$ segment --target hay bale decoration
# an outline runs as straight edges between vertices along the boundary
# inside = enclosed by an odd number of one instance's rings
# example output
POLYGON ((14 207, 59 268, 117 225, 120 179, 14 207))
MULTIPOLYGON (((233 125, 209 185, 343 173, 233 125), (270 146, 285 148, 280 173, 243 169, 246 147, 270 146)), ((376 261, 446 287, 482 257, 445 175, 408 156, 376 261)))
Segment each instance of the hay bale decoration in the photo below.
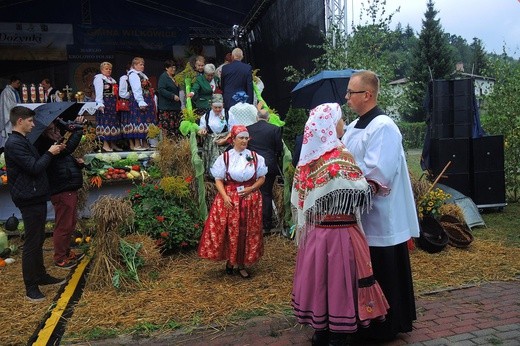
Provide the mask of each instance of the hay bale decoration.
MULTIPOLYGON (((120 233, 120 229, 124 226, 131 228, 133 224, 134 218, 131 202, 122 198, 114 197, 110 195, 106 195, 98 198, 91 208, 91 216, 94 222, 97 226, 94 240, 91 246, 93 255, 92 266, 89 276, 88 286, 94 289, 99 289, 111 286, 113 283, 113 279, 117 272, 124 269, 120 261, 120 246, 121 240, 120 233)), ((121 285, 128 283, 126 277, 121 277, 121 285)))

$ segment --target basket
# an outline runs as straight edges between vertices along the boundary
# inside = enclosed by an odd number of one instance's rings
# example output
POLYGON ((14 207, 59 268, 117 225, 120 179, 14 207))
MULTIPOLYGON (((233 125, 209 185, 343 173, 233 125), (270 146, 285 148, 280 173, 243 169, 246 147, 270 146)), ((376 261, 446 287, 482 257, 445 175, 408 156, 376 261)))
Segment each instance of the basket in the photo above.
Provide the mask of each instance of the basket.
POLYGON ((448 237, 448 241, 449 245, 459 248, 466 248, 470 245, 474 238, 469 228, 465 222, 462 222, 453 216, 449 215, 443 215, 440 219, 441 225, 448 237))
POLYGON ((447 245, 449 240, 447 235, 440 223, 434 218, 429 216, 425 216, 422 220, 419 221, 420 229, 420 236, 418 240, 418 246, 429 253, 436 253, 442 251, 447 245))

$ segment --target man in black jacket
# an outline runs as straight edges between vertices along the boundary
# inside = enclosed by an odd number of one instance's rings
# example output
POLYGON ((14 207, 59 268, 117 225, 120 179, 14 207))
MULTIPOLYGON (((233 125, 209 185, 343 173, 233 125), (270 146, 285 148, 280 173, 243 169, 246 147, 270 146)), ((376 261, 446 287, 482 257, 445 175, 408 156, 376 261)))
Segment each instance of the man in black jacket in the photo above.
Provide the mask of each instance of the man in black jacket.
POLYGON ((28 108, 21 106, 16 106, 10 110, 10 121, 13 126, 12 133, 8 138, 5 145, 5 156, 8 180, 8 185, 13 203, 20 209, 24 223, 24 229, 25 237, 22 256, 22 272, 26 290, 26 298, 32 302, 43 301, 45 297, 39 289, 38 285, 54 285, 63 284, 65 280, 52 277, 45 270, 43 256, 43 245, 45 238, 45 225, 47 213, 47 202, 49 198, 49 184, 47 178, 46 169, 53 157, 61 152, 65 146, 60 144, 53 144, 41 157, 37 150, 25 136, 34 128, 33 118, 36 113, 28 108))
POLYGON ((239 48, 235 48, 232 52, 233 61, 230 63, 223 66, 221 76, 221 83, 223 94, 225 111, 228 113, 230 107, 238 103, 233 99, 233 95, 240 91, 244 91, 248 96, 247 103, 253 104, 252 68, 251 65, 242 62, 243 56, 243 51, 239 48))
POLYGON ((273 186, 279 171, 278 160, 282 152, 283 148, 281 132, 281 128, 268 122, 269 113, 265 110, 260 110, 257 117, 258 121, 251 125, 247 126, 250 137, 248 144, 248 149, 256 152, 263 157, 268 168, 268 172, 266 176, 264 184, 260 188, 262 195, 263 210, 262 211, 264 234, 268 234, 273 227, 272 221, 273 215, 272 200, 273 202, 273 186))
MULTIPOLYGON (((65 142, 58 126, 53 121, 38 139, 35 145, 38 149, 39 153, 42 154, 54 143, 63 141, 65 145, 64 151, 53 157, 50 164, 47 168, 47 174, 50 186, 51 201, 53 205, 55 213, 55 224, 53 232, 54 258, 55 266, 62 269, 70 269, 76 266, 77 262, 84 254, 78 255, 70 248, 71 238, 77 223, 77 217, 78 191, 83 185, 82 169, 83 163, 82 159, 75 159, 72 154, 78 146, 81 140, 83 132, 81 128, 73 126, 73 132, 68 132, 70 135, 65 142)), ((77 123, 83 123, 83 117, 81 116, 76 119, 77 123)))

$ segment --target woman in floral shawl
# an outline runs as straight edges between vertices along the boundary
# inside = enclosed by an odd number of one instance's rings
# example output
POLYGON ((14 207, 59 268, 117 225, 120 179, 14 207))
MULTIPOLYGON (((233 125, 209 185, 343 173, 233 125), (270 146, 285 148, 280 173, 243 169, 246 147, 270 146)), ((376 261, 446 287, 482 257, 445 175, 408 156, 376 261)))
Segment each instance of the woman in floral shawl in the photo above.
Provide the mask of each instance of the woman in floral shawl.
POLYGON ((356 165, 353 157, 344 147, 339 139, 343 133, 344 125, 339 104, 335 103, 324 103, 311 110, 309 118, 305 126, 300 158, 295 172, 291 200, 292 205, 296 208, 296 240, 299 246, 295 271, 292 295, 292 304, 299 323, 310 325, 316 330, 312 340, 312 345, 339 345, 344 344, 348 333, 354 333, 359 326, 364 327, 368 326, 372 320, 384 320, 389 306, 378 284, 373 277, 368 246, 361 229, 357 222, 357 215, 370 207, 371 193, 377 189, 383 193, 386 189, 375 182, 367 182, 356 165))
POLYGON ((199 245, 198 253, 200 257, 215 260, 226 260, 226 273, 232 276, 234 265, 238 268, 239 275, 244 278, 251 278, 245 266, 256 263, 263 254, 262 198, 259 188, 264 182, 267 168, 263 157, 247 149, 249 134, 245 126, 235 125, 231 131, 232 149, 220 155, 211 168, 211 173, 215 178, 215 183, 218 193, 215 197, 205 224, 199 245))

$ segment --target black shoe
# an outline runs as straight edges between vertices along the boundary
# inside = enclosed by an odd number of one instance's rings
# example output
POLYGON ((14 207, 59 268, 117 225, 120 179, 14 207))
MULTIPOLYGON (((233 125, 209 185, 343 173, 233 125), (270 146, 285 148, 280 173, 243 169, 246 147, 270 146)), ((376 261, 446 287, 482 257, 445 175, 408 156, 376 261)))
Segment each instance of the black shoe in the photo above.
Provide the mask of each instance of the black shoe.
POLYGON ((44 300, 46 298, 45 297, 41 291, 39 290, 38 286, 30 286, 28 287, 27 288, 26 299, 32 302, 40 302, 44 300))
POLYGON ((328 330, 316 330, 312 338, 311 342, 312 346, 327 346, 329 341, 329 334, 328 330))
POLYGON ((47 273, 45 277, 38 282, 38 285, 54 285, 59 286, 66 282, 66 279, 64 278, 57 278, 52 276, 48 274, 47 273))
POLYGON ((338 333, 330 332, 329 335, 329 341, 328 345, 331 346, 343 346, 347 344, 347 334, 342 333, 338 333))
POLYGON ((226 266, 225 270, 227 275, 233 275, 234 271, 233 266, 227 262, 226 265, 226 266))

